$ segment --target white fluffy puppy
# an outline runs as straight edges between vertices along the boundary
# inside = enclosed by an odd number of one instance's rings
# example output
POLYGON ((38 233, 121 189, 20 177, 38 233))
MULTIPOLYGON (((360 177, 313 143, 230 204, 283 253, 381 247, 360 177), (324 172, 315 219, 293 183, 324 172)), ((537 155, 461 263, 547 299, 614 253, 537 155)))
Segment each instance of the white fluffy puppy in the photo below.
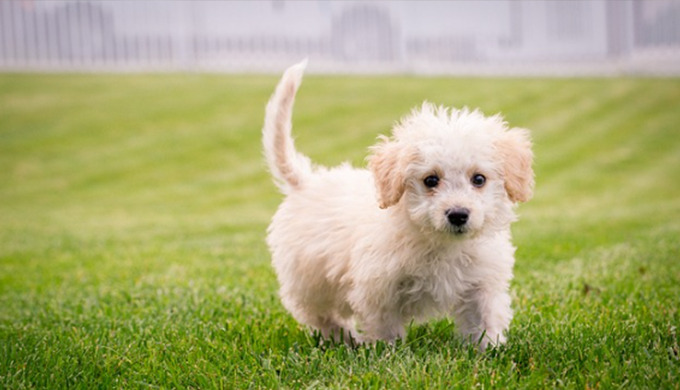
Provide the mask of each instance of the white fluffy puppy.
POLYGON ((509 128, 500 116, 485 117, 477 110, 450 110, 425 103, 395 126, 392 138, 383 137, 368 159, 369 170, 352 168, 347 164, 331 169, 313 166, 309 159, 296 151, 291 136, 291 114, 295 95, 301 81, 306 61, 287 69, 267 106, 263 140, 267 162, 276 183, 285 196, 268 229, 268 241, 279 283, 282 302, 297 321, 321 332, 322 336, 359 342, 390 341, 405 337, 405 325, 435 316, 453 315, 458 329, 467 341, 478 342, 481 349, 503 342, 512 316, 508 291, 516 251, 511 243, 510 224, 516 219, 513 209, 515 203, 529 200, 533 190, 532 152, 528 133, 525 129, 509 128))

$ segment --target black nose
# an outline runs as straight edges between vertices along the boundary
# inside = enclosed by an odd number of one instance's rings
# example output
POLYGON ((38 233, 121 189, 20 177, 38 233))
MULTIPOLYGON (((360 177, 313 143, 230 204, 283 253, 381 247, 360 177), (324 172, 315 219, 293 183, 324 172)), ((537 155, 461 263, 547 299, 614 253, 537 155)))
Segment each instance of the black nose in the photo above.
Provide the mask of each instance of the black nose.
POLYGON ((470 214, 469 209, 465 208, 454 208, 446 211, 446 215, 448 220, 453 226, 460 227, 464 225, 468 222, 470 214))

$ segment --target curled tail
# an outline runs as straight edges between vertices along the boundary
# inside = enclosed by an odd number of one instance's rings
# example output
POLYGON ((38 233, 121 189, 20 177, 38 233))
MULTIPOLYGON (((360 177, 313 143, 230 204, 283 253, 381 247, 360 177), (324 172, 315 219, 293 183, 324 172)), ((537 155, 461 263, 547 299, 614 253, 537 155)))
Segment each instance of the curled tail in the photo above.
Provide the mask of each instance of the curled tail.
POLYGON ((292 123, 291 118, 295 95, 301 83, 304 70, 307 64, 307 59, 287 69, 267 105, 263 133, 263 143, 265 156, 271 173, 276 184, 285 195, 293 189, 298 188, 304 183, 306 177, 310 174, 312 169, 310 159, 296 151, 291 134, 292 123))

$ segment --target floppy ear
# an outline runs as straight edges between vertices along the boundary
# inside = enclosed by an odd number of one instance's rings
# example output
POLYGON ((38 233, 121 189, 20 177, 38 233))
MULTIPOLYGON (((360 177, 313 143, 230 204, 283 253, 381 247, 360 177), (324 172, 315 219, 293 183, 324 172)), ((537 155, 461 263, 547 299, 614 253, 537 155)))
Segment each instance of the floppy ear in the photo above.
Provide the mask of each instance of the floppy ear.
POLYGON ((384 209, 398 203, 404 192, 406 187, 405 169, 410 159, 409 155, 400 144, 394 141, 390 141, 384 136, 383 142, 371 148, 372 154, 368 159, 369 168, 373 174, 378 195, 379 207, 384 209))
POLYGON ((501 135, 499 139, 495 144, 503 165, 504 183, 506 191, 511 201, 516 202, 525 202, 531 199, 533 194, 534 180, 534 173, 532 168, 533 156, 530 137, 528 130, 517 128, 512 128, 501 135))

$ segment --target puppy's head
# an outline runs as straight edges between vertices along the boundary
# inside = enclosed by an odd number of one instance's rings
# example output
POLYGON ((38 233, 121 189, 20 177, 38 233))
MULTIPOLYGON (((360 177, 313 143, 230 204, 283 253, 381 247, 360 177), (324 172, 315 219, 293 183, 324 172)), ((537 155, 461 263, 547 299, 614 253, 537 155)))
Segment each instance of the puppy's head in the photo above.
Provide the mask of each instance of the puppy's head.
POLYGON ((412 221, 424 228, 462 236, 475 234, 487 229, 495 230, 505 228, 513 220, 512 205, 518 202, 525 202, 531 198, 534 183, 532 165, 533 156, 528 131, 516 128, 510 129, 500 116, 485 117, 479 111, 461 110, 449 110, 426 103, 419 110, 415 110, 396 125, 391 138, 383 137, 373 149, 369 161, 369 167, 374 176, 380 208, 386 208, 399 205, 405 209, 412 221))

